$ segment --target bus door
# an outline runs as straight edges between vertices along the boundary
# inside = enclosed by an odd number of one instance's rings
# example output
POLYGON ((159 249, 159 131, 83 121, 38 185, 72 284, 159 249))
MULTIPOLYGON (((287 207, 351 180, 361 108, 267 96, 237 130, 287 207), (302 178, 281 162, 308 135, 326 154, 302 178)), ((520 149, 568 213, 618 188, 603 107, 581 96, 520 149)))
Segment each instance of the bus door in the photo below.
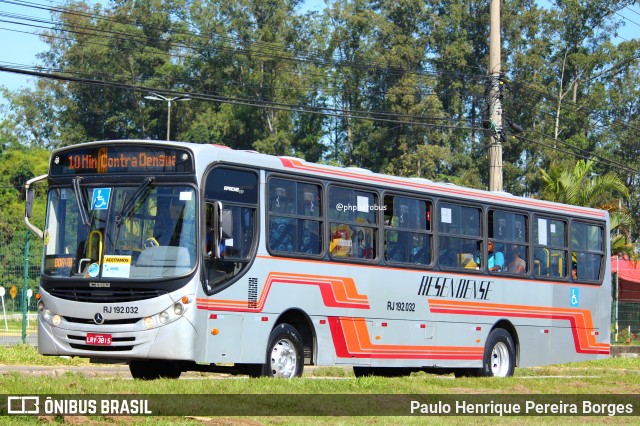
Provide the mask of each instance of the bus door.
MULTIPOLYGON (((206 342, 199 350, 207 362, 239 362, 259 344, 255 338, 245 337, 245 330, 250 329, 251 324, 247 324, 247 315, 254 310, 251 305, 249 283, 249 279, 243 277, 248 270, 256 253, 257 237, 258 176, 253 170, 245 170, 232 167, 217 167, 209 171, 205 179, 205 228, 203 284, 205 295, 202 305, 200 321, 206 333, 206 342)), ((266 347, 268 333, 262 348, 266 347)))

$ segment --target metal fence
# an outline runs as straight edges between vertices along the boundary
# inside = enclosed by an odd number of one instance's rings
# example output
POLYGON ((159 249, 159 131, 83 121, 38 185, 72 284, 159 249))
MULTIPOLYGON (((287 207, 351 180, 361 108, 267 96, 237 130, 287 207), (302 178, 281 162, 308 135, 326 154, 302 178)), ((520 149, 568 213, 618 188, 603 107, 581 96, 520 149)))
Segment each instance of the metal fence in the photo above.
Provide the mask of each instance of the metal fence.
POLYGON ((614 343, 628 344, 640 342, 640 284, 616 279, 616 274, 613 274, 613 283, 614 289, 613 293, 612 319, 614 334, 614 343), (618 287, 616 292, 616 285, 618 287))
POLYGON ((37 297, 40 262, 42 250, 42 241, 32 237, 30 231, 25 231, 22 238, 17 233, 11 241, 0 244, 0 297, 1 301, 0 310, 0 345, 9 345, 23 343, 37 345, 37 297))

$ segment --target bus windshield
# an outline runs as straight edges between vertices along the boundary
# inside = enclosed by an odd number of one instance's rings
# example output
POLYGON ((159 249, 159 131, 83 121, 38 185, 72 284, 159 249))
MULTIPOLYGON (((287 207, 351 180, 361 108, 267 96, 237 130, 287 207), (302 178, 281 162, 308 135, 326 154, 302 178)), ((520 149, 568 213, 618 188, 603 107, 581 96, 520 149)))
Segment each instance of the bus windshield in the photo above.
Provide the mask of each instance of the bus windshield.
POLYGON ((98 279, 131 279, 142 280, 179 277, 192 271, 196 263, 196 200, 195 191, 191 186, 157 185, 148 179, 140 185, 124 186, 99 186, 89 187, 77 185, 53 188, 49 190, 45 238, 45 253, 43 271, 46 276, 58 278, 64 277, 98 279))

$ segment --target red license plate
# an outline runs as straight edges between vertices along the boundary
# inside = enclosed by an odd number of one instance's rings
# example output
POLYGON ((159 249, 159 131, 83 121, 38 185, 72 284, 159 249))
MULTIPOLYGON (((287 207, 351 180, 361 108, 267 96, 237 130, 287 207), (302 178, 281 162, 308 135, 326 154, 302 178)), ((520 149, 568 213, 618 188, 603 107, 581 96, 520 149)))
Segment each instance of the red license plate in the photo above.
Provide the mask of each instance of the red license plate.
POLYGON ((86 337, 86 343, 90 345, 110 346, 112 342, 112 334, 96 334, 88 333, 86 337))

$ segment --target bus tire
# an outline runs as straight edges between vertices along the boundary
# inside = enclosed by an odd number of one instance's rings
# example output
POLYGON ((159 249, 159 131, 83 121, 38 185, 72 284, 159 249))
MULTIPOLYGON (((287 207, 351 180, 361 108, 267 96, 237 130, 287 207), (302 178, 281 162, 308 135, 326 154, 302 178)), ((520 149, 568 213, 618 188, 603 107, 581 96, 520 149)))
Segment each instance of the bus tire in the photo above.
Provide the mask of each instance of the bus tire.
POLYGON ((513 375, 515 367, 515 347, 512 336, 505 330, 501 328, 496 328, 489 335, 485 347, 483 359, 483 365, 480 371, 480 376, 487 377, 509 377, 513 375))
POLYGON ((142 360, 131 360, 129 363, 129 367, 131 374, 134 379, 147 380, 155 380, 161 378, 179 379, 182 371, 175 362, 162 360, 154 360, 150 361, 142 360))
POLYGON ((283 322, 274 328, 269 337, 266 356, 266 362, 263 366, 263 376, 289 379, 302 376, 304 366, 302 338, 296 329, 292 326, 283 322))

